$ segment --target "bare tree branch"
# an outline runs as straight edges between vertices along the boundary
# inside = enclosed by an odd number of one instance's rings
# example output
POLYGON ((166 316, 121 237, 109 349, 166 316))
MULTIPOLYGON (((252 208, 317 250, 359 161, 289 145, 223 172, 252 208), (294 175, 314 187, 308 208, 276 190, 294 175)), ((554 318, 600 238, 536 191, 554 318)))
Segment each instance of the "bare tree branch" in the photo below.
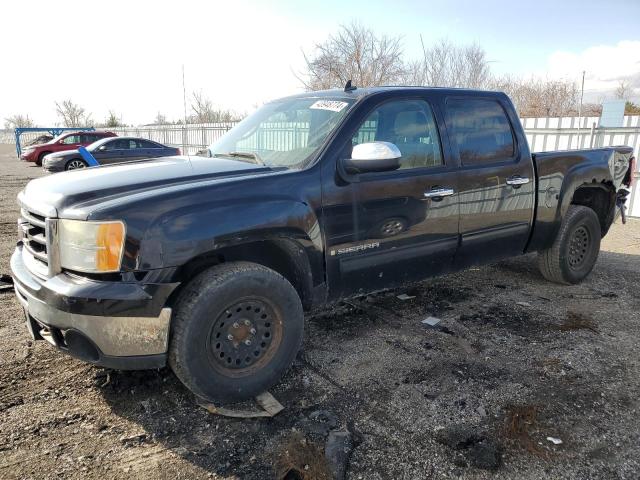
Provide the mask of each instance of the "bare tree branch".
POLYGON ((230 122, 238 120, 239 116, 235 113, 229 110, 216 109, 213 105, 212 101, 201 92, 192 92, 193 99, 191 106, 193 113, 187 120, 191 123, 211 123, 230 122))
POLYGON ((4 125, 5 129, 24 128, 33 127, 34 123, 31 118, 27 115, 16 114, 5 118, 4 125))
POLYGON ((57 113, 66 127, 79 127, 92 126, 93 122, 90 114, 86 112, 84 108, 77 104, 73 103, 71 99, 62 100, 62 103, 55 102, 57 113))
POLYGON ((315 46, 313 54, 309 57, 303 52, 306 68, 306 72, 302 75, 301 82, 307 90, 316 90, 343 87, 350 78, 355 85, 362 87, 387 84, 396 84, 401 81, 404 73, 404 65, 402 57, 401 37, 389 37, 385 35, 377 35, 371 30, 356 22, 350 24, 341 26, 335 35, 330 35, 326 41, 315 46))

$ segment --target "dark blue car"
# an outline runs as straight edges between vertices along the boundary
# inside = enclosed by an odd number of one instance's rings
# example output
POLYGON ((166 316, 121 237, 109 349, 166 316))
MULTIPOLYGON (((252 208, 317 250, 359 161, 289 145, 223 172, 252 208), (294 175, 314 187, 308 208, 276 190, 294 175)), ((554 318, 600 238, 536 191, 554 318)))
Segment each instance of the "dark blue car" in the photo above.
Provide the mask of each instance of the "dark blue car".
MULTIPOLYGON (((90 145, 86 148, 101 165, 125 162, 134 160, 149 159, 168 156, 180 155, 180 149, 173 147, 169 147, 147 139, 132 137, 112 137, 99 140, 90 145)), ((57 172, 88 167, 87 163, 82 157, 78 149, 50 154, 44 157, 43 168, 49 172, 57 172)))

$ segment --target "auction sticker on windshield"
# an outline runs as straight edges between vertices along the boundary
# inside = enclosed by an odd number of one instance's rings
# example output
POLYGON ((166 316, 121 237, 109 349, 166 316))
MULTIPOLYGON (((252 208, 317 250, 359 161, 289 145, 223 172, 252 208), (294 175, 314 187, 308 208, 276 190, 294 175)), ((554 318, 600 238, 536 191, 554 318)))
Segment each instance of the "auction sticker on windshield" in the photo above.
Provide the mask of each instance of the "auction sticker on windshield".
POLYGON ((309 108, 312 109, 317 109, 328 110, 336 112, 339 112, 345 108, 348 104, 347 102, 326 100, 319 100, 312 104, 309 108))

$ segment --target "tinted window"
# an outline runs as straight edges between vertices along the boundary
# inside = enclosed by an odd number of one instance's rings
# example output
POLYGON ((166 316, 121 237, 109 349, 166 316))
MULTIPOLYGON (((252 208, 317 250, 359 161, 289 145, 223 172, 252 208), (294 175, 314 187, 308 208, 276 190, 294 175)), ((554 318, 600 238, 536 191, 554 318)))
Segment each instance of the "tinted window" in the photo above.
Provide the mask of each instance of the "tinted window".
POLYGON ((386 103, 375 109, 365 120, 352 139, 352 145, 375 141, 383 141, 390 142, 396 145, 402 154, 400 164, 402 169, 439 166, 443 164, 439 137, 432 110, 425 101, 417 100, 405 100, 386 103))
POLYGON ((127 149, 129 148, 129 144, 127 140, 113 140, 115 141, 110 141, 104 144, 106 148, 105 147, 106 150, 127 149))
POLYGON ((146 148, 144 149, 155 148, 163 148, 162 146, 153 142, 144 140, 139 140, 138 143, 140 144, 140 148, 146 148))
POLYGON ((96 135, 92 134, 82 134, 81 137, 81 143, 86 144, 92 143, 98 139, 98 138, 96 135))
POLYGON ((459 157, 463 165, 475 165, 507 160, 515 155, 514 142, 511 126, 504 110, 498 102, 493 100, 468 98, 461 99, 447 99, 447 121, 453 145, 457 149, 459 157))

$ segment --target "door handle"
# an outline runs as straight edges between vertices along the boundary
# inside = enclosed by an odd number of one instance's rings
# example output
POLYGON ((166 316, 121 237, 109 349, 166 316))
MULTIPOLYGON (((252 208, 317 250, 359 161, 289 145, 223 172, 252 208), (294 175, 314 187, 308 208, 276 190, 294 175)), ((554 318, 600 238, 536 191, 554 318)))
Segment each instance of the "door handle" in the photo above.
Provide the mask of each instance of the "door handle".
POLYGON ((506 179, 506 183, 513 186, 518 186, 526 184, 530 182, 530 179, 527 177, 522 177, 518 175, 514 175, 506 179))
POLYGON ((449 196, 453 195, 455 193, 453 188, 447 187, 436 187, 424 192, 424 198, 433 198, 449 196))

